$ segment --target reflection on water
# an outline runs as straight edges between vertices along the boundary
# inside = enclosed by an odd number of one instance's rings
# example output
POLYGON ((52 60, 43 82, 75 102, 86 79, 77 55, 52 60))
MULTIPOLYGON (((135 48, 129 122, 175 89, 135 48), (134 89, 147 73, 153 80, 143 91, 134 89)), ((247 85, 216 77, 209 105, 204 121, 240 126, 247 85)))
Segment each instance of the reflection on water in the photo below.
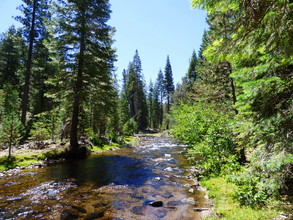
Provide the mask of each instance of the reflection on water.
POLYGON ((147 180, 154 177, 152 170, 145 166, 142 160, 124 156, 108 156, 100 157, 96 156, 92 156, 87 159, 71 162, 58 167, 52 168, 50 171, 50 175, 54 178, 60 180, 68 179, 72 178, 75 179, 77 184, 80 185, 90 182, 95 184, 97 186, 101 186, 110 184, 121 185, 131 185, 140 186, 144 184, 147 180))
POLYGON ((199 214, 192 209, 196 207, 203 207, 207 205, 204 198, 204 193, 196 190, 195 183, 186 172, 187 162, 182 155, 183 147, 173 143, 171 138, 144 135, 140 137, 140 145, 132 149, 126 148, 94 155, 84 160, 68 162, 56 166, 37 169, 25 170, 16 175, 0 177, 0 219, 109 219, 127 219, 145 219, 149 220, 164 219, 179 220, 199 219, 199 214), (162 207, 154 207, 149 204, 156 201, 160 203, 162 207))

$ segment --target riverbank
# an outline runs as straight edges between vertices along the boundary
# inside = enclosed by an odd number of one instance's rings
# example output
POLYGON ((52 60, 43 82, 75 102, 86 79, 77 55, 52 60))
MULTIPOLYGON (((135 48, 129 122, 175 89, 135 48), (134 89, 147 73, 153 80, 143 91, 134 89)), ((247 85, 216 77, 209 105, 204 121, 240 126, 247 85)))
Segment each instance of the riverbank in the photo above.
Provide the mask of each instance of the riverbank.
MULTIPOLYGON (((65 161, 64 156, 69 149, 69 142, 58 143, 50 141, 45 141, 44 145, 41 149, 36 147, 36 143, 32 142, 27 143, 19 146, 13 149, 11 158, 7 157, 8 153, 8 149, 0 151, 0 173, 13 169, 20 170, 26 168, 34 168, 46 166, 55 164, 60 162, 65 161)), ((91 145, 87 146, 90 153, 98 153, 119 148, 125 146, 129 146, 133 144, 137 144, 137 138, 133 137, 125 137, 123 140, 123 144, 115 143, 105 143, 101 145, 97 146, 91 145)))
POLYGON ((239 202, 235 198, 237 186, 232 183, 227 182, 226 178, 220 177, 215 177, 209 179, 200 181, 200 183, 203 187, 207 189, 209 197, 214 205, 214 209, 212 214, 206 219, 213 220, 219 219, 228 220, 254 220, 258 219, 261 220, 265 219, 278 220, 286 220, 293 219, 293 215, 289 213, 292 211, 292 206, 289 202, 281 201, 273 201, 269 202, 266 206, 262 207, 257 207, 241 206, 239 202))

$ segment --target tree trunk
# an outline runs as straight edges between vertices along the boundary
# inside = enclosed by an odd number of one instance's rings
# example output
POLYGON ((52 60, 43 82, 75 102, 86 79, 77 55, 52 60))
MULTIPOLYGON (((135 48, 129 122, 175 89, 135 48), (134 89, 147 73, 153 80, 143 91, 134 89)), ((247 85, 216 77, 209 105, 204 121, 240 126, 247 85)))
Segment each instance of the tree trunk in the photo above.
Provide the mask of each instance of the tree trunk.
POLYGON ((32 57, 33 49, 33 45, 35 37, 35 21, 36 13, 37 1, 39 0, 34 0, 33 5, 33 11, 31 24, 31 28, 29 38, 29 46, 27 62, 26 66, 25 79, 25 83, 23 89, 22 106, 22 110, 21 121, 24 126, 26 126, 26 118, 28 109, 29 99, 30 79, 31 75, 32 57))
POLYGON ((9 143, 9 152, 8 157, 10 160, 12 153, 12 144, 10 140, 9 143))
POLYGON ((85 44, 85 11, 83 11, 83 17, 81 27, 80 49, 79 56, 78 67, 77 74, 77 78, 74 91, 74 96, 73 111, 71 123, 70 142, 71 149, 73 152, 77 152, 79 148, 78 141, 78 128, 79 118, 80 98, 82 90, 82 81, 83 81, 82 77, 84 69, 84 64, 85 44))

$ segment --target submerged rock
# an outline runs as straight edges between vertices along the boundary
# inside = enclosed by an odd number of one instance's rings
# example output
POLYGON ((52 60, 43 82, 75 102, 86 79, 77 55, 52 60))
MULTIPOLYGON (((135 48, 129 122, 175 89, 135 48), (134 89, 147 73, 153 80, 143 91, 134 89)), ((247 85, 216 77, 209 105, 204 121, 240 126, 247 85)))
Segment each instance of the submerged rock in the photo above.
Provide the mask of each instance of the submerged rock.
POLYGON ((84 219, 86 220, 90 220, 104 217, 104 211, 100 212, 96 212, 88 214, 84 219))
POLYGON ((123 210, 127 209, 131 206, 131 202, 122 200, 118 200, 114 202, 113 205, 118 210, 123 210))
POLYGON ((167 211, 164 209, 159 209, 153 214, 159 218, 163 218, 167 215, 167 211))
POLYGON ((76 206, 73 206, 71 207, 79 212, 83 213, 87 213, 87 212, 84 208, 76 206))
POLYGON ((66 209, 62 211, 60 218, 60 220, 66 220, 77 219, 79 216, 78 212, 76 210, 66 209))
POLYGON ((167 206, 172 206, 170 207, 177 206, 182 206, 187 204, 181 201, 171 201, 167 203, 167 206))
POLYGON ((182 202, 193 205, 197 204, 195 203, 195 199, 192 197, 188 197, 190 198, 186 198, 182 199, 182 202))
POLYGON ((207 208, 194 208, 194 210, 193 208, 194 212, 199 212, 208 211, 211 209, 207 208))
POLYGON ((136 206, 132 208, 131 211, 133 213, 137 215, 140 215, 145 216, 146 212, 145 214, 146 207, 142 206, 136 206))
POLYGON ((154 207, 162 207, 163 206, 163 202, 161 201, 153 201, 155 202, 151 202, 148 204, 154 207))

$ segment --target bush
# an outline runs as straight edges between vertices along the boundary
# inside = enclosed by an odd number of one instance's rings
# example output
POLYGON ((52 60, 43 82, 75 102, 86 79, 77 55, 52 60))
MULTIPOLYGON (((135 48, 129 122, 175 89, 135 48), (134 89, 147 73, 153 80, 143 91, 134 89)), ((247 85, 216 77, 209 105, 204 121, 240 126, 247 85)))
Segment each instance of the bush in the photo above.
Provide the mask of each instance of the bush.
POLYGON ((42 144, 43 141, 50 139, 50 133, 48 129, 47 128, 47 124, 43 122, 39 121, 41 122, 36 122, 34 123, 32 128, 30 132, 30 139, 36 142, 38 148, 40 148, 42 144))
POLYGON ((233 140, 233 134, 230 128, 228 117, 222 113, 215 110, 213 105, 211 105, 200 103, 196 103, 194 106, 182 105, 177 109, 173 111, 173 116, 175 123, 173 126, 172 132, 176 138, 184 143, 189 145, 189 150, 198 154, 200 159, 194 162, 204 169, 205 175, 218 175, 226 173, 226 167, 237 169, 241 168, 238 162, 238 153, 233 140))
POLYGON ((241 204, 253 206, 264 205, 268 199, 273 197, 277 197, 280 193, 285 187, 285 183, 288 178, 290 178, 290 167, 293 163, 293 155, 284 151, 278 153, 270 154, 265 154, 263 150, 260 149, 254 153, 254 157, 252 157, 251 162, 246 170, 237 176, 230 177, 229 180, 237 185, 240 188, 237 192, 237 197, 241 204))
POLYGON ((123 131, 124 135, 129 135, 129 136, 133 135, 138 132, 138 127, 137 122, 133 119, 128 120, 126 123, 125 123, 123 127, 123 131))

